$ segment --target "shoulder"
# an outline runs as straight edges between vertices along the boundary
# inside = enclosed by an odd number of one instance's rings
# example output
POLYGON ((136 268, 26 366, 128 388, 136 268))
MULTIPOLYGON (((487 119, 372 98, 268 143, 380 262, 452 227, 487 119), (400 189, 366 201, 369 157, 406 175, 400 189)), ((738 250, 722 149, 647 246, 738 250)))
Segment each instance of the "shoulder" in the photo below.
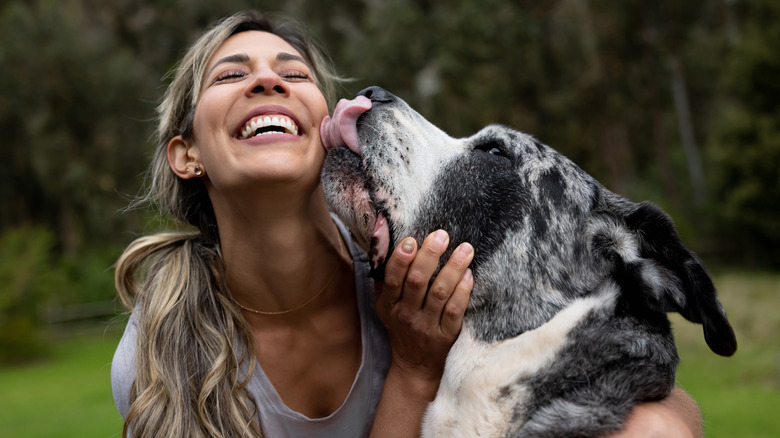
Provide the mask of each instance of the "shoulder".
POLYGON ((116 407, 124 419, 129 409, 129 402, 131 390, 136 374, 137 323, 137 308, 130 317, 128 321, 123 335, 118 345, 113 358, 111 366, 111 382, 113 395, 116 407))

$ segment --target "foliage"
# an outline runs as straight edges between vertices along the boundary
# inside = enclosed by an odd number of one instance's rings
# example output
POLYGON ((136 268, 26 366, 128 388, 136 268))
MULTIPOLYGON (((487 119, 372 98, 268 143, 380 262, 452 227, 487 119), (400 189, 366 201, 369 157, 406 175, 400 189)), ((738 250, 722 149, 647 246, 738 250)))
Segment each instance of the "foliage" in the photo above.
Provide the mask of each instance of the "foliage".
POLYGON ((48 331, 49 315, 65 306, 86 302, 96 302, 114 299, 113 276, 110 269, 116 249, 102 253, 94 251, 83 251, 79 257, 59 256, 53 249, 56 242, 53 232, 43 227, 24 227, 6 229, 0 237, 0 364, 26 362, 46 355, 48 342, 52 334, 48 331))
POLYGON ((113 272, 112 267, 117 254, 121 250, 115 247, 108 247, 97 250, 91 250, 81 251, 77 257, 64 256, 58 259, 58 267, 63 273, 65 290, 51 300, 53 305, 64 305, 111 300, 115 297, 113 272))
POLYGON ((54 243, 54 234, 44 228, 23 227, 6 230, 0 237, 0 364, 27 360, 41 356, 45 351, 46 332, 41 317, 41 306, 52 294, 56 293, 61 282, 60 273, 54 267, 51 255, 51 248, 54 243))
POLYGON ((345 84, 342 95, 349 96, 367 85, 380 85, 409 101, 432 121, 454 135, 465 136, 492 122, 520 128, 565 153, 609 188, 637 200, 652 199, 673 214, 685 240, 710 261, 780 265, 778 211, 780 135, 778 83, 780 11, 772 0, 709 0, 642 2, 637 0, 471 1, 386 0, 201 1, 169 0, 6 0, 0 4, 0 105, 0 152, 7 159, 0 161, 0 231, 32 224, 54 231, 51 253, 69 284, 91 278, 92 284, 74 285, 60 301, 88 301, 106 296, 108 269, 122 247, 146 228, 145 212, 121 210, 141 188, 143 174, 153 147, 155 106, 163 92, 167 74, 186 46, 207 26, 228 13, 250 8, 283 13, 304 22, 329 51, 341 74, 355 79, 345 84))
POLYGON ((114 214, 121 201, 116 192, 131 189, 135 175, 143 168, 138 150, 143 144, 144 130, 136 120, 146 116, 137 97, 143 89, 144 64, 135 62, 127 47, 120 46, 110 37, 112 29, 98 23, 84 23, 89 12, 81 1, 40 0, 33 2, 11 2, 2 11, 0 17, 0 57, 4 66, 13 67, 0 69, 0 85, 4 98, 0 108, 0 128, 4 133, 3 154, 14 159, 4 160, 2 173, 11 180, 2 186, 3 195, 13 201, 14 208, 3 209, 2 225, 32 221, 58 230, 58 242, 62 250, 72 254, 86 245, 99 242, 114 231, 118 225, 114 214))
POLYGON ((780 58, 777 54, 777 48, 780 43, 780 4, 770 0, 758 0, 750 3, 747 13, 750 18, 729 65, 729 74, 725 79, 729 97, 720 116, 713 141, 713 165, 720 169, 717 190, 720 200, 720 232, 731 240, 729 247, 737 257, 780 268, 780 218, 777 213, 780 196, 780 173, 777 168, 780 161, 780 81, 780 58))

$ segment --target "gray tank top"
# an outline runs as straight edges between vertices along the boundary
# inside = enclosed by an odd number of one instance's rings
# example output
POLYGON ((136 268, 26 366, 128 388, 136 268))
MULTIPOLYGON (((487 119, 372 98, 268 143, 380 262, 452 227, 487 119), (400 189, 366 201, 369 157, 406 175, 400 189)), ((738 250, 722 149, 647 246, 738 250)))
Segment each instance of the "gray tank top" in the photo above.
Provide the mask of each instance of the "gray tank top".
MULTIPOLYGON (((258 364, 246 388, 257 403, 259 414, 259 422, 266 438, 299 437, 311 438, 326 437, 367 437, 371 429, 391 358, 391 353, 385 329, 376 316, 374 309, 374 291, 373 280, 368 277, 369 267, 367 256, 351 239, 349 233, 341 222, 334 215, 334 220, 348 245, 353 261, 358 306, 361 323, 362 351, 362 362, 350 391, 342 405, 334 413, 322 418, 310 418, 287 407, 258 364)), ((133 312, 115 353, 111 371, 112 389, 116 406, 124 419, 128 411, 130 391, 135 375, 137 328, 137 312, 133 312)))

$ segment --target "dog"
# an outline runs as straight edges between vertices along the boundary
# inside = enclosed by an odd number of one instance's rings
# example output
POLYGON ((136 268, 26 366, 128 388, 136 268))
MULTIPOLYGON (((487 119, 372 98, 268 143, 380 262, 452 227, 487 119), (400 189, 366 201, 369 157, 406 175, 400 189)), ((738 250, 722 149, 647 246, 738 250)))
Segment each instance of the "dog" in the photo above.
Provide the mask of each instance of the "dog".
MULTIPOLYGON (((439 391, 426 412, 422 427, 424 437, 595 437, 618 431, 637 402, 664 399, 673 387, 679 359, 666 312, 677 312, 692 322, 702 324, 706 343, 717 355, 731 356, 736 350, 736 339, 709 275, 696 255, 683 245, 669 216, 649 202, 634 203, 610 191, 560 153, 525 134, 500 125, 490 125, 468 138, 454 139, 425 119, 401 99, 374 86, 361 92, 353 101, 342 100, 320 128, 327 153, 320 178, 330 208, 344 221, 358 243, 369 253, 373 272, 381 280, 385 260, 397 237, 414 236, 420 243, 428 233, 440 228, 449 231, 453 249, 459 242, 470 242, 476 250, 472 265, 474 285, 460 334, 448 355, 439 391)), ((440 259, 448 260, 451 249, 440 259)))

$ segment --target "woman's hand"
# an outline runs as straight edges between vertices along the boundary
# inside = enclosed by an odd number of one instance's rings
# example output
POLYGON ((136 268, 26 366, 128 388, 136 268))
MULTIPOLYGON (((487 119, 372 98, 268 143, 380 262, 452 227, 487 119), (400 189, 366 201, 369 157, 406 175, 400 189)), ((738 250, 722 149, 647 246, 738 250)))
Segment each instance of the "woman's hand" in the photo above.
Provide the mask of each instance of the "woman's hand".
POLYGON ((384 283, 377 283, 376 307, 378 315, 388 329, 393 355, 391 371, 411 384, 424 385, 418 389, 425 391, 433 390, 430 396, 434 395, 441 377, 446 357, 459 333, 473 283, 473 278, 468 267, 474 257, 474 251, 470 244, 464 243, 455 249, 432 283, 430 281, 439 263, 440 258, 450 244, 446 231, 440 230, 428 235, 418 252, 414 238, 406 238, 396 247, 386 266, 384 283))
POLYGON ((428 236, 418 251, 414 238, 405 238, 396 248, 386 264, 384 282, 376 282, 376 306, 377 314, 388 330, 392 352, 392 359, 370 437, 418 437, 426 406, 434 398, 440 382, 448 352, 459 334, 473 284, 473 278, 468 267, 474 257, 474 249, 467 243, 459 244, 433 282, 429 282, 449 244, 449 238, 446 232, 440 230, 428 236))

